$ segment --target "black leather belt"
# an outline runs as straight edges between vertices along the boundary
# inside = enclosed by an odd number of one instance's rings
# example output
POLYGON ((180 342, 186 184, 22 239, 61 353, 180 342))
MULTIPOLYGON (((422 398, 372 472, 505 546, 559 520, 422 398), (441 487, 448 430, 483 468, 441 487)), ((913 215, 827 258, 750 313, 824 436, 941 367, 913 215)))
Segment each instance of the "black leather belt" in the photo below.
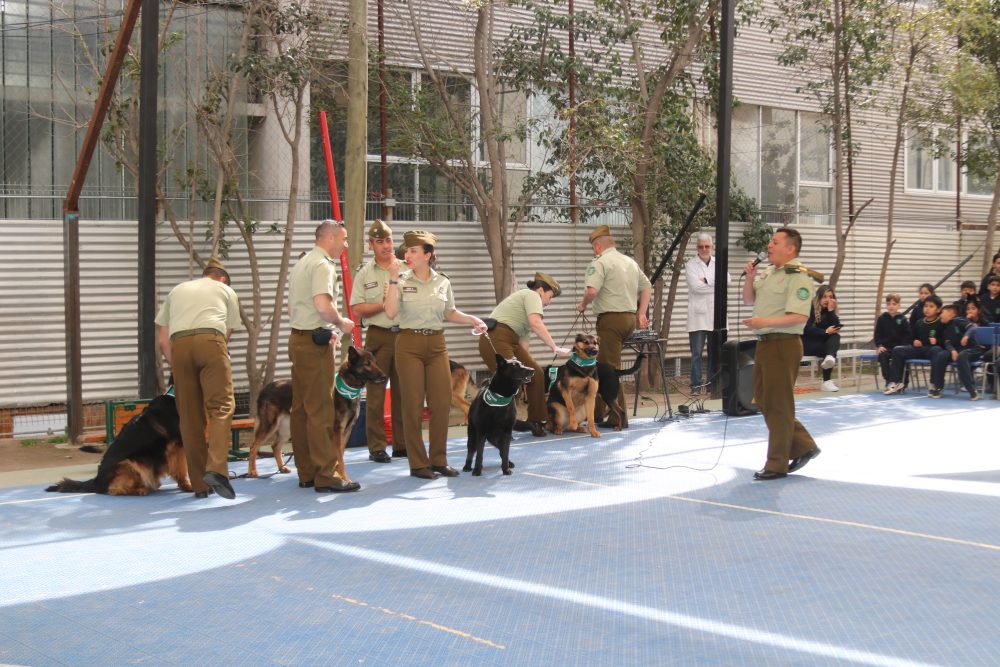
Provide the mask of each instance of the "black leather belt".
POLYGON ((184 330, 176 332, 170 335, 170 340, 173 341, 177 339, 201 334, 216 335, 221 337, 225 335, 218 330, 213 328, 195 328, 197 329, 184 330))
POLYGON ((298 329, 292 328, 294 329, 291 329, 292 334, 301 335, 312 335, 312 330, 304 330, 298 329))
POLYGON ((777 332, 773 333, 761 334, 757 335, 757 339, 761 341, 776 340, 786 339, 799 338, 800 334, 777 332))
POLYGON ((443 329, 401 329, 402 332, 406 332, 413 333, 426 336, 438 335, 443 333, 443 329))

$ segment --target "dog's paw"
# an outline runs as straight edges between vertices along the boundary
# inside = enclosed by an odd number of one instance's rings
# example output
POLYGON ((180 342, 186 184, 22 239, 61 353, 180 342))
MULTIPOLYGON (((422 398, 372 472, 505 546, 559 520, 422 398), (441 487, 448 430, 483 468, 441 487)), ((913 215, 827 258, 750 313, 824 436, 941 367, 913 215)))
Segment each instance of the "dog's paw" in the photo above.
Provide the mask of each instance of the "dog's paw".
POLYGON ((514 462, 512 461, 508 461, 508 467, 510 468, 514 468, 515 466, 514 462))
POLYGON ((576 428, 570 429, 572 431, 578 433, 585 433, 586 429, 582 426, 577 426, 576 428))
POLYGON ((595 430, 590 430, 590 435, 595 438, 599 438, 601 437, 601 433, 595 430))
POLYGON ((482 474, 482 470, 483 469, 479 468, 477 469, 473 469, 472 472, 472 476, 481 476, 482 474))
POLYGON ((247 474, 246 472, 246 477, 249 478, 257 478, 259 473, 255 470, 248 470, 247 474))
POLYGON ((512 472, 509 468, 503 470, 503 475, 508 476, 512 474, 512 472))
POLYGON ((286 466, 281 466, 278 468, 278 472, 285 474, 287 474, 291 472, 290 468, 286 466))
POLYGON ((472 465, 470 464, 466 464, 462 469, 463 471, 468 472, 472 470, 472 465))

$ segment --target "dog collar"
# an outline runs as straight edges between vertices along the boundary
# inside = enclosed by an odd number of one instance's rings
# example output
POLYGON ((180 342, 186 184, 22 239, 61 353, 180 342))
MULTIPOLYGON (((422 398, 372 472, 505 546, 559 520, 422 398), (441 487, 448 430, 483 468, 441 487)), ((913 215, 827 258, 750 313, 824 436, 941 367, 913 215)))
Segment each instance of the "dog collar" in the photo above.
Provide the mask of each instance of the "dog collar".
POLYGON ((504 396, 497 394, 486 388, 483 395, 484 401, 488 406, 495 407, 503 407, 508 405, 511 403, 513 396, 504 396))
POLYGON ((357 399, 361 392, 361 388, 355 388, 346 384, 339 375, 336 375, 335 384, 336 391, 346 399, 351 400, 357 399))
POLYGON ((579 366, 584 367, 592 366, 596 364, 597 360, 596 358, 586 359, 580 357, 574 353, 571 357, 570 360, 579 366))

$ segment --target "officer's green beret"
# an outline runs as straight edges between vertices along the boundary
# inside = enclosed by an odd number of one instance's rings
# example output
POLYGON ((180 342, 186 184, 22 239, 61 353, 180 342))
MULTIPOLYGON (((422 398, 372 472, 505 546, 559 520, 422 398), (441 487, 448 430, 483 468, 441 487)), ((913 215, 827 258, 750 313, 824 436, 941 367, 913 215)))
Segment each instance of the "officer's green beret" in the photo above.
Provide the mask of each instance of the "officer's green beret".
POLYGON ((403 242, 405 247, 423 246, 424 245, 436 246, 436 239, 435 235, 428 231, 420 230, 413 230, 405 232, 403 242))
POLYGON ((370 239, 383 239, 391 237, 392 231, 390 227, 385 222, 380 219, 376 219, 369 228, 368 235, 370 239))
POLYGON ((226 283, 229 284, 230 280, 230 276, 218 256, 213 255, 206 264, 202 275, 207 275, 210 270, 217 270, 224 274, 226 279, 226 283))
POLYGON ((551 276, 542 272, 536 272, 534 275, 534 281, 539 282, 543 282, 550 286, 552 289, 554 296, 558 297, 561 293, 561 288, 558 282, 551 276))
POLYGON ((611 236, 611 231, 609 225, 601 225, 592 231, 589 236, 589 242, 592 243, 597 239, 604 236, 611 236))

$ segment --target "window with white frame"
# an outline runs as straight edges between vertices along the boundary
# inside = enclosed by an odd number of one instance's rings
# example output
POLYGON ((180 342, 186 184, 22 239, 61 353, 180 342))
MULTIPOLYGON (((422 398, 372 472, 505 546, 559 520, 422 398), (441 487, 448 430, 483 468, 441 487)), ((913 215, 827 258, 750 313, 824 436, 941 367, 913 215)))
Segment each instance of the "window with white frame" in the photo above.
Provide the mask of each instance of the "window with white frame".
POLYGON ((977 153, 983 141, 982 135, 975 132, 964 134, 965 145, 963 150, 966 160, 960 178, 958 170, 958 157, 960 148, 955 139, 955 131, 946 129, 910 129, 906 139, 905 182, 907 191, 934 193, 956 193, 956 186, 960 186, 962 192, 974 196, 992 196, 995 179, 995 169, 991 159, 983 161, 977 153), (971 170, 969 162, 973 163, 971 170))
POLYGON ((832 155, 828 131, 822 114, 756 105, 744 104, 733 109, 731 163, 736 181, 747 193, 756 198, 767 222, 779 223, 798 222, 830 222, 833 208, 832 155))
MULTIPOLYGON (((424 161, 399 149, 394 140, 402 130, 390 117, 387 126, 387 147, 386 192, 383 193, 379 121, 379 89, 377 74, 372 74, 369 89, 369 116, 366 160, 367 164, 369 199, 375 208, 373 214, 378 216, 383 196, 395 200, 394 219, 409 221, 457 221, 473 219, 474 209, 465 193, 441 172, 424 161)), ((449 104, 446 109, 427 74, 421 71, 390 68, 387 73, 388 95, 409 94, 422 105, 426 114, 457 113, 468 120, 469 150, 480 168, 486 169, 488 162, 481 134, 478 92, 470 78, 452 73, 439 73, 439 79, 448 92, 449 104)), ((499 98, 500 125, 507 139, 506 161, 512 199, 519 195, 521 181, 528 170, 528 146, 523 134, 510 129, 522 124, 527 115, 527 98, 523 93, 504 91, 499 98)), ((346 64, 336 63, 328 78, 333 84, 313 85, 313 104, 331 108, 331 140, 337 174, 343 174, 343 155, 346 149, 346 64)), ((314 151, 312 160, 313 184, 321 187, 326 181, 322 151, 314 151)), ((314 215, 324 215, 322 197, 317 197, 317 210, 314 215)), ((460 160, 462 151, 456 146, 455 158, 460 160)))

